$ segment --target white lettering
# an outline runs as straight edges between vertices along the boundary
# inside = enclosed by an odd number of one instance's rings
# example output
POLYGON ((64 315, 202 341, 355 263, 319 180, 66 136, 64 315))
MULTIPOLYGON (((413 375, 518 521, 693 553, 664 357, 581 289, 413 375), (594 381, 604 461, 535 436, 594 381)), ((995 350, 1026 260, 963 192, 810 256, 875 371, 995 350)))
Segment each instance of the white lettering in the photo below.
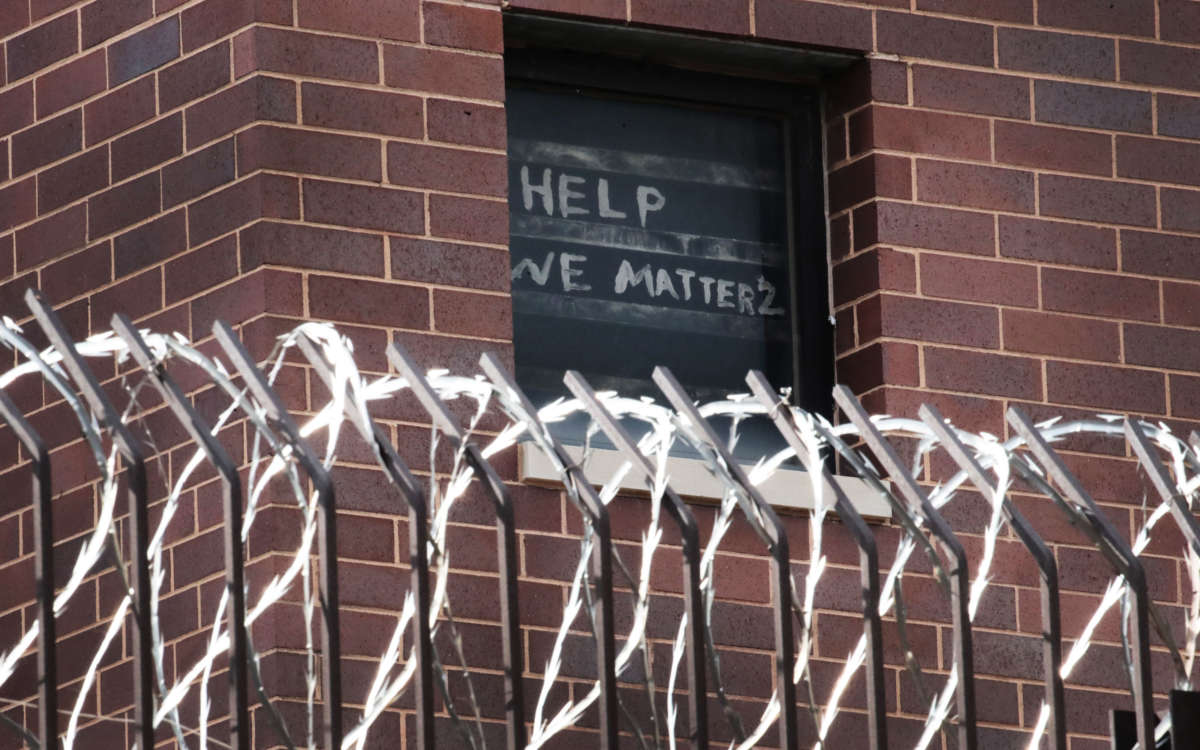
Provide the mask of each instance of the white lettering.
POLYGON ((534 185, 530 183, 528 166, 522 166, 520 172, 522 187, 522 194, 524 209, 530 211, 533 205, 533 197, 534 193, 541 195, 544 209, 547 215, 553 215, 553 200, 551 188, 551 169, 544 168, 542 178, 542 184, 534 185))
POLYGON ((636 198, 641 226, 645 228, 647 220, 647 214, 652 211, 656 212, 661 210, 665 205, 665 198, 659 190, 653 187, 647 186, 638 186, 636 192, 636 198))
POLYGON ((656 296, 660 296, 665 292, 678 301, 679 296, 674 286, 669 272, 664 268, 660 268, 657 273, 656 278, 656 296))
POLYGON ((628 260, 622 260, 615 277, 614 290, 616 294, 623 294, 629 286, 635 286, 644 283, 649 296, 653 298, 655 294, 653 284, 653 276, 650 265, 647 264, 635 272, 632 266, 628 260))
POLYGON ((732 300, 734 286, 734 282, 726 279, 719 279, 717 282, 717 307, 726 308, 734 308, 735 306, 732 300))
POLYGON ((737 290, 738 310, 739 314, 743 314, 754 315, 755 311, 754 304, 754 289, 748 284, 740 282, 737 285, 737 290))
POLYGON ((587 261, 587 257, 583 255, 573 254, 564 252, 560 254, 560 264, 562 285, 565 292, 580 291, 588 291, 592 289, 591 285, 586 283, 579 283, 572 281, 572 279, 583 275, 583 270, 578 268, 572 268, 570 263, 577 262, 582 263, 587 261))
POLYGON ((565 218, 575 215, 585 215, 590 213, 587 209, 570 205, 569 200, 576 198, 585 198, 584 193, 570 189, 572 184, 583 184, 586 180, 582 177, 565 174, 560 174, 558 181, 558 195, 560 214, 565 218))
POLYGON ((763 276, 759 276, 757 280, 758 290, 764 292, 764 299, 758 309, 759 314, 767 316, 782 316, 785 312, 782 307, 772 307, 776 292, 774 285, 767 281, 763 276))
POLYGON ((683 298, 685 302, 691 299, 691 279, 696 276, 695 272, 689 269, 682 268, 678 268, 674 271, 682 278, 683 293, 683 298))
POLYGON ((609 184, 607 179, 603 178, 599 178, 598 183, 598 213, 601 218, 607 218, 622 219, 627 218, 627 214, 623 211, 615 210, 611 208, 609 193, 609 184))
POLYGON ((540 268, 531 258, 525 257, 511 270, 511 280, 515 281, 522 278, 526 271, 537 285, 542 286, 546 284, 555 253, 549 252, 540 268))
POLYGON ((703 287, 704 297, 705 304, 711 304, 711 288, 716 279, 706 276, 702 276, 698 278, 703 287))

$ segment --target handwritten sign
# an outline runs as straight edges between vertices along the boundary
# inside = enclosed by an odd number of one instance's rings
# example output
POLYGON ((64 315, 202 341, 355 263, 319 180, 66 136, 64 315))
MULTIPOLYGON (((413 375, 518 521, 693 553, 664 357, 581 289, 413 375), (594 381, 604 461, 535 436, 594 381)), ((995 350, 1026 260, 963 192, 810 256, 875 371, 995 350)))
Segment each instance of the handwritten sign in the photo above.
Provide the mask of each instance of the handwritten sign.
POLYGON ((792 285, 788 262, 787 201, 783 129, 778 119, 739 112, 515 88, 508 99, 511 266, 518 376, 528 388, 558 393, 563 369, 578 368, 599 388, 616 387, 626 393, 655 393, 648 379, 653 364, 667 364, 700 397, 716 397, 745 388, 742 379, 748 368, 762 369, 779 384, 792 382, 792 285))

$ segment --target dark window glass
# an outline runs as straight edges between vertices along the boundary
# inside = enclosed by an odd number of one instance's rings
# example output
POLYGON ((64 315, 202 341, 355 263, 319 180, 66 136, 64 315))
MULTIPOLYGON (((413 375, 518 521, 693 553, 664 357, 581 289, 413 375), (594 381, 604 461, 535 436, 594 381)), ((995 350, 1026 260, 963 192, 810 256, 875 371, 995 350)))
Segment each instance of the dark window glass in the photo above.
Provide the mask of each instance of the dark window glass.
MULTIPOLYGON (((509 189, 514 338, 517 379, 539 406, 564 394, 564 370, 579 369, 595 388, 663 400, 649 376, 654 365, 667 365, 697 400, 710 401, 744 390, 747 369, 761 369, 778 388, 795 388, 805 312, 800 310, 793 224, 795 113, 735 106, 716 101, 689 101, 510 80, 508 95, 509 189)), ((803 239, 824 280, 824 239, 821 231, 803 239)), ((769 448, 762 440, 773 431, 763 424, 741 445, 748 453, 769 448)), ((581 423, 562 428, 567 441, 581 439, 581 423)), ((823 293, 816 309, 827 315, 823 293)), ((812 143, 807 154, 820 153, 812 143)))

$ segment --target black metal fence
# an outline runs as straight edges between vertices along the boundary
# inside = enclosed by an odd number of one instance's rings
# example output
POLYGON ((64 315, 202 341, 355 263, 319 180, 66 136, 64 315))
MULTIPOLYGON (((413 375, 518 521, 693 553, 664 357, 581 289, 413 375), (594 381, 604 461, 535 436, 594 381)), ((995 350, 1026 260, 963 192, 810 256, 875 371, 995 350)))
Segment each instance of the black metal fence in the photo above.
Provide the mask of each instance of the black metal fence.
MULTIPOLYGON (((847 389, 836 389, 835 398, 860 444, 818 420, 804 427, 762 375, 752 371, 747 380, 752 393, 809 473, 818 475, 836 513, 859 549, 867 729, 862 747, 889 748, 880 589, 881 573, 875 535, 830 473, 829 461, 812 461, 811 434, 892 503, 895 519, 933 561, 951 602, 954 664, 958 674, 952 719, 959 749, 978 748, 967 554, 923 486, 905 468, 895 448, 847 389)), ((1013 475, 1055 500, 1062 513, 1085 533, 1125 585, 1129 603, 1128 658, 1135 712, 1113 714, 1112 747, 1200 747, 1200 696, 1172 689, 1168 717, 1155 717, 1150 662, 1152 631, 1170 627, 1156 618, 1142 563, 1028 416, 1014 407, 1006 416, 1021 445, 1004 453, 1013 475)), ((161 696, 154 679, 151 625, 145 449, 129 429, 50 308, 32 291, 26 298, 38 324, 92 414, 120 451, 129 514, 135 742, 142 749, 155 745, 155 705, 161 696)), ((782 521, 672 374, 661 367, 653 376, 697 449, 725 480, 770 557, 775 639, 774 686, 779 705, 776 734, 781 747, 797 748, 797 622, 804 620, 790 568, 789 541, 782 521)), ((256 699, 249 686, 242 532, 243 488, 236 465, 136 328, 119 314, 112 326, 136 364, 219 475, 223 490, 231 746, 250 747, 249 712, 256 699)), ((600 748, 618 748, 621 728, 614 620, 614 546, 605 502, 496 358, 485 355, 480 366, 508 409, 562 471, 562 477, 593 535, 589 575, 591 620, 594 624, 600 748)), ((393 344, 386 355, 442 436, 466 458, 494 506, 507 748, 527 746, 516 525, 510 490, 426 377, 403 350, 393 344)), ((996 507, 1035 562, 1040 575, 1047 744, 1055 750, 1067 750, 1060 599, 1055 555, 983 466, 981 454, 928 405, 919 414, 930 436, 947 452, 970 484, 996 507)), ((213 330, 218 345, 319 498, 319 614, 322 654, 329 665, 340 663, 336 487, 322 459, 311 448, 264 375, 229 326, 218 321, 213 330)), ((436 675, 432 640, 427 493, 379 426, 360 411, 351 420, 406 503, 411 588, 417 614, 413 619, 415 732, 408 747, 433 748, 436 675)), ((36 641, 39 726, 26 730, 28 743, 55 748, 62 731, 55 681, 56 645, 51 460, 44 444, 13 402, 0 389, 0 414, 30 457, 39 633, 36 641)), ((700 531, 690 507, 669 484, 660 487, 665 512, 681 537, 688 725, 681 734, 694 748, 709 748, 708 674, 712 645, 706 622, 700 531)), ((1179 478, 1163 462, 1142 421, 1126 419, 1119 428, 1191 549, 1200 554, 1200 531, 1179 478)), ((584 410, 651 491, 659 484, 655 464, 579 373, 568 373, 564 381, 584 410)), ((341 748, 344 735, 340 669, 322 671, 323 747, 341 748)), ((329 388, 342 387, 332 365, 313 342, 302 336, 297 340, 305 361, 329 388)), ((1182 464, 1196 470, 1200 437, 1193 433, 1182 464)), ((347 413, 358 405, 347 397, 347 413)))

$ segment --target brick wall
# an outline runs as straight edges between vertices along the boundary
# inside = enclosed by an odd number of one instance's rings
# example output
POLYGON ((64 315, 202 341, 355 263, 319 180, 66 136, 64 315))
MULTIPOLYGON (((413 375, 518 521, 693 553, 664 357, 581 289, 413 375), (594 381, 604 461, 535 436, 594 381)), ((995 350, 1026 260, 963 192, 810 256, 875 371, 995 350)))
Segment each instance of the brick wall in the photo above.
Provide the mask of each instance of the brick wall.
MULTIPOLYGON (((253 349, 265 354, 271 336, 302 318, 332 320, 353 337, 366 367, 383 372, 386 341, 401 340, 421 361, 466 372, 484 349, 510 359, 502 12, 496 4, 405 0, 8 0, 0 15, 0 312, 24 318, 20 296, 29 285, 43 289, 77 337, 106 328, 118 309, 149 325, 204 339, 216 316, 239 324, 253 349)), ((1127 410, 1184 426, 1199 415, 1200 245, 1200 3, 1193 0, 1066 0, 814 2, 795 0, 512 0, 512 8, 867 52, 870 57, 826 83, 826 139, 838 377, 861 393, 872 411, 912 415, 921 401, 932 401, 961 426, 1003 434, 1005 406, 1022 403, 1036 416, 1127 410)), ((1013 540, 1006 540, 978 651, 985 740, 993 747, 1016 746, 1040 698, 1036 576, 1013 540)), ((398 546, 406 532, 377 473, 349 465, 339 469, 347 544, 343 594, 351 634, 378 629, 404 586, 398 546)), ((578 520, 557 492, 518 487, 522 509, 528 665, 540 672, 575 547, 578 520)), ((770 638, 765 565, 752 538, 734 536, 717 562, 731 644, 726 660, 739 704, 756 711, 766 699, 770 638)), ((211 482, 191 495, 171 558, 172 658, 184 662, 207 634, 196 629, 219 592, 219 515, 211 482)), ((1067 635, 1076 635, 1103 585, 1096 559, 1042 500, 1019 496, 1019 504, 1060 549, 1067 635)), ((1068 692, 1074 750, 1103 748, 1107 707, 1121 703, 1118 659, 1110 652, 1068 692)), ((1100 498, 1122 531, 1136 526, 1143 488, 1127 456, 1067 452, 1079 474, 1100 481, 1100 498)), ((945 619, 927 579, 913 575, 910 610, 932 612, 909 626, 922 661, 947 667, 945 619)), ((30 514, 10 471, 0 530, 15 553, 3 576, 30 577, 30 514)), ((300 696, 296 633, 283 616, 263 626, 273 688, 300 696)), ((112 569, 89 582, 93 604, 74 610, 62 629, 66 644, 95 643, 114 603, 112 569)), ((75 475, 59 486, 65 557, 95 511, 94 477, 75 475)), ((60 467, 83 449, 59 429, 65 410, 40 388, 13 393, 55 442, 60 467)), ((1149 550, 1157 597, 1178 611, 1188 592, 1173 539, 1149 550)), ((121 716, 128 707, 129 664, 116 654, 95 689, 90 712, 121 716)), ((818 660, 829 669, 845 651, 843 603, 832 594, 818 625, 818 660)), ((255 574, 270 575, 286 536, 283 508, 276 527, 251 543, 255 574)), ((890 700, 902 735, 922 710, 896 662, 890 700)), ((416 469, 428 468, 413 411, 388 423, 416 469)), ((7 586, 0 603, 4 633, 30 617, 29 590, 7 586)), ((301 369, 284 370, 284 394, 301 411, 322 387, 301 369)), ((629 543, 637 540, 645 503, 618 500, 615 523, 629 543)), ((348 700, 361 694, 369 645, 347 647, 348 700)), ((479 611, 462 613, 479 645, 499 642, 484 596, 479 611)), ((455 586, 490 586, 491 557, 461 564, 455 586)), ((456 527, 457 547, 468 551, 482 531, 482 503, 456 527)), ((86 746, 117 746, 124 738, 120 723, 97 722, 86 746)), ((788 518, 802 571, 804 519, 788 518)), ((84 664, 67 664, 59 680, 75 687, 84 664)), ((239 457, 246 438, 238 426, 226 437, 239 457)), ((387 726, 398 733, 410 718, 398 711, 387 726)), ((7 438, 6 464, 19 459, 7 438)))

